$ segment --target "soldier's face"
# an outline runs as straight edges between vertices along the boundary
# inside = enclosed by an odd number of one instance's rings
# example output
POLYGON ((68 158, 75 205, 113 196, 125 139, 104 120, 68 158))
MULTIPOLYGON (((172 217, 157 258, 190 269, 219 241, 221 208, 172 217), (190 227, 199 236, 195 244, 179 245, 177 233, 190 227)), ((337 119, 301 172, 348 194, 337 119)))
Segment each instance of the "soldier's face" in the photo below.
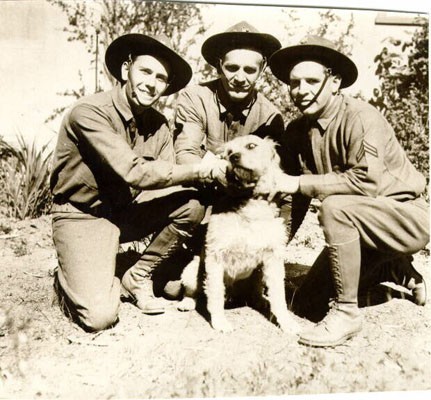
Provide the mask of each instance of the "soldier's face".
POLYGON ((322 88, 326 75, 326 67, 314 61, 305 61, 297 64, 291 69, 289 82, 290 94, 294 103, 304 115, 317 118, 321 115, 328 106, 340 87, 341 81, 338 76, 329 76, 326 83, 322 88), (320 94, 316 97, 320 90, 320 94))
POLYGON ((232 101, 239 102, 245 99, 254 89, 256 82, 262 71, 264 66, 263 56, 260 53, 253 50, 245 49, 235 49, 226 53, 222 60, 220 62, 220 69, 219 67, 220 78, 224 89, 232 101))
POLYGON ((123 63, 122 70, 122 77, 126 82, 126 94, 132 106, 139 109, 149 107, 158 101, 160 97, 166 89, 168 85, 169 73, 169 66, 164 61, 149 55, 138 55, 134 60, 123 63))

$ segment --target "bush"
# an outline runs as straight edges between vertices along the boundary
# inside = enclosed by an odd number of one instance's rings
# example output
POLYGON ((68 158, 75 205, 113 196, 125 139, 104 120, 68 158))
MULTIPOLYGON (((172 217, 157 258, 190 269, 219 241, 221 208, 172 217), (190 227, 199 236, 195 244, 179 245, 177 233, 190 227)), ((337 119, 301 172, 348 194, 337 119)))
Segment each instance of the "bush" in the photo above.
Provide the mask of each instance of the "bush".
POLYGON ((18 135, 18 147, 13 147, 0 138, 0 212, 6 216, 21 219, 38 217, 48 212, 51 205, 52 199, 49 186, 50 164, 52 152, 47 152, 47 144, 38 150, 34 142, 30 146, 26 143, 22 135, 18 135))
POLYGON ((417 29, 410 41, 404 42, 392 39, 390 41, 393 49, 385 47, 380 54, 376 56, 375 61, 377 65, 376 73, 380 80, 380 90, 374 90, 374 98, 369 101, 380 110, 394 129, 397 137, 413 164, 429 181, 429 118, 428 101, 429 97, 428 68, 428 22, 424 20, 422 25, 417 29))

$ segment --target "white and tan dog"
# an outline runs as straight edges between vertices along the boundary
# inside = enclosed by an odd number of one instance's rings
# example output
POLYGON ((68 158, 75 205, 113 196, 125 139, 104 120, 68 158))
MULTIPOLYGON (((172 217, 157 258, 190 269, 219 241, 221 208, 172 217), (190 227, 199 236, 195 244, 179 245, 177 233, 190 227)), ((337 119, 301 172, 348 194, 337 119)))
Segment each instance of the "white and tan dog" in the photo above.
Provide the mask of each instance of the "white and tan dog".
POLYGON ((298 327, 287 308, 284 281, 285 274, 284 263, 287 240, 286 229, 276 204, 267 200, 268 194, 274 191, 277 181, 283 174, 279 165, 280 161, 275 149, 275 143, 269 139, 262 139, 252 134, 236 138, 226 144, 223 157, 228 163, 226 176, 228 182, 227 191, 232 194, 214 205, 208 224, 204 253, 204 257, 196 257, 185 269, 181 278, 185 291, 185 297, 177 307, 183 311, 195 308, 195 297, 198 286, 199 266, 204 268, 204 281, 203 288, 207 298, 207 308, 210 315, 212 327, 218 331, 227 332, 233 329, 225 316, 224 310, 225 296, 225 286, 231 286, 235 281, 248 278, 258 268, 262 267, 262 275, 271 311, 282 330, 297 333, 298 327))

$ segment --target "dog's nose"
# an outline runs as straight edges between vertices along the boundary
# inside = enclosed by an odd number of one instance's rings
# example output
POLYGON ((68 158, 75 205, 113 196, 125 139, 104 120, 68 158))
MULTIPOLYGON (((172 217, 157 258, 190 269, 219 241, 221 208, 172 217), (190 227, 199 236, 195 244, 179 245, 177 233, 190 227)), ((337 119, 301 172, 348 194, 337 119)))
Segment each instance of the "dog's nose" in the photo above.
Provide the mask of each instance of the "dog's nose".
POLYGON ((229 156, 229 160, 233 163, 238 162, 240 160, 241 156, 242 155, 238 152, 236 153, 234 153, 229 156))

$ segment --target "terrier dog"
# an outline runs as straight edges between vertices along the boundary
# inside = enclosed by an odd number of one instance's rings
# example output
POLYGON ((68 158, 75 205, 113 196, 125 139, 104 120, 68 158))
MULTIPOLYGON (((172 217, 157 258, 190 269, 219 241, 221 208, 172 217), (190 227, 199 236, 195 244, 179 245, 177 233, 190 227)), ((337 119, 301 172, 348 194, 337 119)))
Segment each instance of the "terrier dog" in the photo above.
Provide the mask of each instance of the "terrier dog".
POLYGON ((287 240, 286 229, 276 204, 268 200, 268 195, 274 190, 278 178, 283 175, 279 165, 280 160, 275 148, 275 143, 269 139, 262 139, 254 135, 248 135, 233 139, 225 145, 223 157, 227 162, 226 178, 227 182, 227 195, 215 202, 208 224, 203 257, 196 256, 186 267, 181 277, 182 284, 184 288, 184 297, 177 307, 184 312, 195 308, 197 292, 202 285, 207 299, 207 308, 210 315, 212 328, 227 333, 233 329, 224 314, 225 288, 233 285, 235 281, 246 279, 258 268, 262 268, 262 279, 266 289, 266 297, 269 303, 271 313, 275 316, 278 324, 282 330, 294 333, 298 333, 298 326, 287 308, 284 282, 285 274, 284 263, 287 240), (198 285, 204 274, 203 284, 198 285), (203 269, 203 274, 198 272, 203 269))

